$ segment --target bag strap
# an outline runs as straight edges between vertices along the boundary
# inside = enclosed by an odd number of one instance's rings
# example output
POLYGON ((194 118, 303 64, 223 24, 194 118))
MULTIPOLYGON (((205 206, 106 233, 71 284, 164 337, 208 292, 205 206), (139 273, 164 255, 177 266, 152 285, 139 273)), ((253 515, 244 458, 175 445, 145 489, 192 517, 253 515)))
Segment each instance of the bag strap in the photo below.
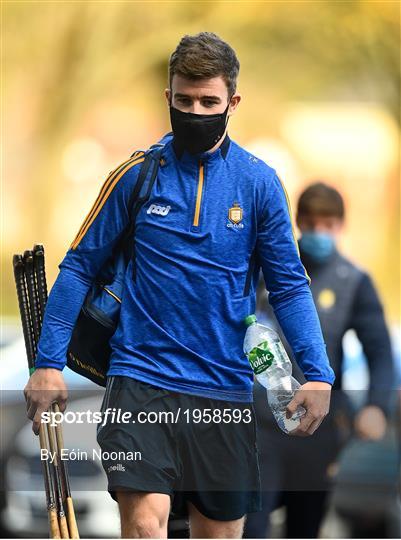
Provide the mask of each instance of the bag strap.
POLYGON ((156 143, 151 146, 145 153, 145 158, 141 166, 135 186, 132 193, 128 204, 130 219, 122 243, 122 249, 127 265, 131 259, 133 262, 133 278, 136 279, 135 256, 135 228, 136 218, 141 207, 145 204, 149 197, 158 172, 162 152, 164 148, 164 144, 156 143))

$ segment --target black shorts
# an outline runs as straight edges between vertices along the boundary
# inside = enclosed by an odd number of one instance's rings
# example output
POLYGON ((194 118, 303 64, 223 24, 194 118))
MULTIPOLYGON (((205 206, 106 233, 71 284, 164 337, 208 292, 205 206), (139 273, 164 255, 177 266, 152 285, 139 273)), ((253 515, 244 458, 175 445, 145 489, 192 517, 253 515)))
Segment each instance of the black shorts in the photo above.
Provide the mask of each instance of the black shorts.
POLYGON ((191 501, 203 515, 211 519, 225 521, 238 519, 248 513, 261 510, 260 501, 260 484, 256 437, 256 419, 252 403, 230 402, 169 391, 128 377, 114 376, 109 378, 101 409, 104 423, 98 425, 97 440, 102 452, 102 464, 108 479, 108 489, 112 497, 116 499, 115 491, 130 491, 169 494, 172 502, 172 513, 178 516, 187 514, 186 502, 191 501), (109 411, 108 421, 104 422, 107 409, 109 411))

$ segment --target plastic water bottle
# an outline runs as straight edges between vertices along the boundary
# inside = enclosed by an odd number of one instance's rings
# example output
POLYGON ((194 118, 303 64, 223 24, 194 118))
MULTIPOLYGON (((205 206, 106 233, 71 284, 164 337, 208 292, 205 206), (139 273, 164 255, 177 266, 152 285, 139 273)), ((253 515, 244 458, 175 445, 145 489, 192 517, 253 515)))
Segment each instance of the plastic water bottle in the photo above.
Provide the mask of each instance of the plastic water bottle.
POLYGON ((286 407, 293 398, 296 391, 302 386, 292 375, 292 365, 278 334, 273 330, 258 323, 255 315, 249 315, 244 320, 247 327, 243 348, 258 381, 263 386, 267 389, 267 399, 273 414, 281 430, 288 434, 300 424, 300 417, 304 415, 306 411, 303 407, 299 406, 291 418, 286 418, 286 407))

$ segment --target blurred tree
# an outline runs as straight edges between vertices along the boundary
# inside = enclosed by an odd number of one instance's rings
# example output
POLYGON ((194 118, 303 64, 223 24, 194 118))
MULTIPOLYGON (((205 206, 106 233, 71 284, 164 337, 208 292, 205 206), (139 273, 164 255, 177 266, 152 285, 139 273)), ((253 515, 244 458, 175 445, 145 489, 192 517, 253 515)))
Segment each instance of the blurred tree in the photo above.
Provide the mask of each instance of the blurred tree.
MULTIPOLYGON (((214 31, 234 45, 241 62, 241 83, 247 92, 246 115, 241 127, 246 136, 248 129, 255 134, 272 132, 276 127, 275 118, 280 104, 289 100, 374 101, 383 104, 399 124, 400 61, 399 57, 400 25, 399 3, 350 0, 346 2, 329 1, 325 2, 193 1, 121 2, 2 2, 3 40, 2 60, 3 130, 6 135, 3 171, 9 193, 18 192, 18 210, 24 218, 15 225, 22 227, 22 236, 46 241, 49 236, 50 210, 59 196, 62 176, 61 155, 67 143, 76 135, 89 111, 102 100, 118 102, 131 94, 131 103, 141 95, 141 103, 149 103, 149 122, 166 127, 165 105, 160 94, 166 84, 168 57, 182 35, 203 30, 214 31)), ((3 245, 2 266, 10 267, 11 247, 3 245)), ((8 291, 14 286, 8 272, 4 285, 8 291)), ((66 246, 58 246, 54 256, 57 260, 66 246)), ((125 155, 132 148, 127 140, 125 155)), ((111 126, 115 131, 118 137, 118 126, 111 126)), ((24 238, 21 249, 27 246, 24 238)))

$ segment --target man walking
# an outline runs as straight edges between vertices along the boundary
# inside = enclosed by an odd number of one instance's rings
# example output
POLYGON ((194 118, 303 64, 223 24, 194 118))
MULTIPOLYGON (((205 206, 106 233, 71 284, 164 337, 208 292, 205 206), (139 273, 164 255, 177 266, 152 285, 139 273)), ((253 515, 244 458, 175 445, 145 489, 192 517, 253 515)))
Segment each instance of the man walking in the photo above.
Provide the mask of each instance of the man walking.
MULTIPOLYGON (((158 174, 149 199, 137 216, 135 235, 135 277, 132 260, 127 269, 118 328, 110 341, 112 352, 103 410, 110 406, 135 413, 170 411, 181 418, 177 423, 147 423, 111 424, 98 429, 98 442, 103 450, 140 450, 143 458, 139 463, 124 462, 120 468, 103 461, 108 480, 108 489, 120 506, 122 537, 166 537, 169 511, 175 494, 188 509, 192 537, 241 537, 245 514, 260 509, 256 432, 252 402, 253 374, 241 348, 245 332, 244 318, 255 311, 257 278, 261 267, 274 310, 307 380, 289 406, 289 415, 302 403, 307 412, 296 431, 298 435, 312 435, 327 414, 334 375, 329 364, 307 276, 299 258, 285 190, 275 171, 230 139, 227 133, 227 120, 237 109, 242 96, 236 90, 239 62, 233 49, 213 33, 203 32, 194 36, 184 36, 169 60, 169 88, 165 90, 173 134, 165 145, 158 174)), ((65 409, 67 393, 62 374, 71 333, 89 286, 128 222, 127 206, 143 159, 140 152, 110 175, 60 266, 60 273, 50 293, 38 349, 37 368, 25 390, 34 431, 38 431, 40 415, 54 399, 65 409)))

